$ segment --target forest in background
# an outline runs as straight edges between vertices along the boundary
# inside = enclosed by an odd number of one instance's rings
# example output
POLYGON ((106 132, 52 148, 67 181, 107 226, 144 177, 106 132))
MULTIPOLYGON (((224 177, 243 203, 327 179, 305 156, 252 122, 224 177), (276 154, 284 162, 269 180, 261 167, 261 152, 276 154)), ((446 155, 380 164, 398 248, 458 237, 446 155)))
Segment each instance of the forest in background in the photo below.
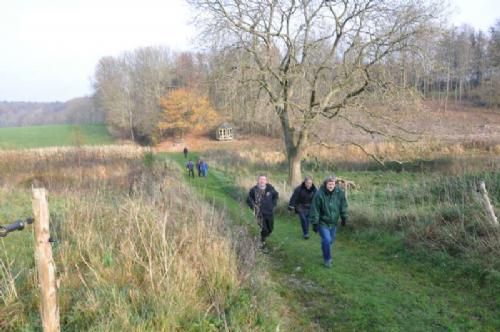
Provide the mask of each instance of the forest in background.
MULTIPOLYGON (((241 134, 261 135, 278 137, 282 134, 278 118, 258 85, 247 82, 243 84, 245 73, 245 61, 250 61, 244 52, 175 52, 165 47, 148 47, 125 52, 117 57, 102 57, 97 65, 93 80, 94 94, 89 97, 80 97, 64 102, 53 102, 49 103, 0 101, 0 127, 58 124, 106 123, 111 134, 116 137, 150 144, 160 141, 165 134, 157 124, 169 122, 161 103, 174 89, 183 88, 207 99, 218 114, 218 119, 232 122, 241 134)), ((391 100, 384 105, 393 109, 414 107, 414 99, 432 101, 432 107, 445 111, 450 108, 450 102, 488 108, 499 108, 500 101, 500 20, 486 32, 465 25, 449 28, 416 41, 418 52, 408 51, 393 54, 380 65, 380 70, 390 77, 391 82, 413 93, 405 94, 399 101, 391 100)))
MULTIPOLYGON (((267 100, 258 83, 245 82, 245 76, 251 68, 250 59, 245 52, 174 52, 164 47, 148 47, 126 52, 116 57, 104 57, 98 62, 94 79, 96 108, 105 115, 106 121, 114 136, 148 142, 156 142, 162 138, 156 123, 168 121, 162 113, 161 101, 173 90, 180 88, 197 91, 199 95, 208 97, 211 104, 222 118, 233 123, 242 134, 258 134, 277 137, 282 134, 278 117, 267 100)), ((407 92, 398 99, 387 100, 385 107, 394 109, 414 107, 415 101, 430 100, 437 110, 446 111, 451 103, 493 108, 500 107, 500 20, 487 33, 466 25, 446 29, 412 42, 418 46, 418 50, 393 53, 376 69, 390 77, 389 81, 407 92)), ((385 100, 376 98, 374 104, 385 100)))
POLYGON ((16 127, 55 124, 82 124, 103 123, 104 119, 103 114, 95 109, 92 98, 88 97, 78 97, 65 102, 16 102, 0 101, 0 127, 16 127))

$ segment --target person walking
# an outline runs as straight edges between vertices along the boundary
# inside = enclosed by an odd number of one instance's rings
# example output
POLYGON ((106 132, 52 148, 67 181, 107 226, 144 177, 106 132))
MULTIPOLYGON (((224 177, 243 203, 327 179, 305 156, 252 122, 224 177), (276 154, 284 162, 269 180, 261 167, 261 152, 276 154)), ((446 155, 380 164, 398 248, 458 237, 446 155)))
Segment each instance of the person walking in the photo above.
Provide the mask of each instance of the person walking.
POLYGON ((188 153, 188 148, 186 147, 184 147, 183 152, 185 159, 187 159, 188 153))
POLYGON ((333 175, 328 177, 324 180, 323 184, 314 196, 309 213, 309 221, 313 228, 314 232, 319 233, 321 240, 321 247, 325 267, 332 267, 332 257, 331 250, 335 242, 337 226, 339 217, 340 217, 342 226, 345 226, 348 218, 348 205, 345 193, 340 187, 336 185, 336 177, 333 175))
POLYGON ((206 161, 202 160, 200 165, 201 171, 202 176, 205 177, 208 175, 208 165, 206 161))
POLYGON ((250 189, 247 199, 248 206, 253 210, 260 228, 261 230, 261 240, 262 248, 266 247, 266 238, 272 233, 274 226, 274 209, 278 203, 279 194, 272 185, 268 183, 267 175, 262 174, 258 176, 256 185, 250 189))
POLYGON ((190 176, 194 178, 195 177, 194 174, 194 162, 193 164, 192 160, 188 160, 190 161, 186 164, 186 167, 188 171, 188 176, 190 176))
POLYGON ((309 239, 309 222, 308 218, 312 200, 317 190, 313 182, 313 178, 310 176, 306 176, 302 184, 296 187, 290 199, 288 209, 295 212, 299 217, 301 224, 303 236, 304 239, 309 239))
POLYGON ((198 177, 201 177, 202 175, 202 170, 201 166, 202 164, 202 160, 200 159, 199 158, 196 164, 196 166, 198 173, 198 177))

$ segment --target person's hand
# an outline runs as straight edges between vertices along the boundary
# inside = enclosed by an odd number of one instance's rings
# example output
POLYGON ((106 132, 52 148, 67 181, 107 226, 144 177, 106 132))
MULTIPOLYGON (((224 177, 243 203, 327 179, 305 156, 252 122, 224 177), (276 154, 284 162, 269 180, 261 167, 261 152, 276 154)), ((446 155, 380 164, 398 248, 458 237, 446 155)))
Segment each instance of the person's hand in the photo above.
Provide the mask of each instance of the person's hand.
POLYGON ((295 209, 293 206, 288 206, 288 211, 293 212, 295 209))
POLYGON ((342 218, 341 221, 341 226, 346 226, 346 224, 347 218, 342 218))
POLYGON ((318 233, 319 229, 319 225, 318 224, 314 224, 313 223, 312 228, 315 233, 318 233))

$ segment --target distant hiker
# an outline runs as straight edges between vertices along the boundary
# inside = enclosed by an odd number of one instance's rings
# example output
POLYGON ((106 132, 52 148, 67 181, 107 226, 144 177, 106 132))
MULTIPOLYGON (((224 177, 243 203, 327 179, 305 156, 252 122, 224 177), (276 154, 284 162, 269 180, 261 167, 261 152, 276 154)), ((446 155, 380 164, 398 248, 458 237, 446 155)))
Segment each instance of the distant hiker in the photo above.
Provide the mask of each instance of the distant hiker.
POLYGON ((194 162, 193 164, 192 160, 188 160, 190 161, 186 164, 186 167, 188 171, 188 176, 192 176, 194 179, 194 162))
POLYGON ((187 159, 188 153, 188 148, 186 147, 184 147, 183 152, 185 159, 187 159))
POLYGON ((301 224, 304 239, 309 239, 309 222, 308 218, 312 200, 317 190, 313 182, 312 177, 306 176, 302 184, 296 187, 290 199, 288 209, 295 212, 299 217, 301 224))
POLYGON ((278 193, 271 184, 267 183, 268 180, 266 175, 262 174, 258 176, 256 185, 250 189, 247 200, 248 206, 253 210, 258 222, 259 226, 261 229, 261 237, 262 245, 264 248, 266 244, 265 240, 273 232, 274 220, 273 211, 277 204, 279 195, 278 193))
POLYGON ((336 186, 336 177, 333 175, 326 178, 323 184, 314 196, 309 213, 309 220, 312 225, 314 232, 319 232, 321 239, 321 245, 325 267, 331 267, 332 261, 331 249, 334 244, 336 236, 336 229, 339 217, 341 218, 341 225, 345 226, 348 215, 348 206, 345 193, 339 186, 336 186))
POLYGON ((208 174, 208 163, 207 165, 206 161, 202 160, 200 164, 201 173, 203 177, 206 177, 208 174))
POLYGON ((202 160, 200 159, 199 158, 196 164, 196 166, 198 173, 198 177, 201 177, 202 175, 202 171, 201 166, 202 160))

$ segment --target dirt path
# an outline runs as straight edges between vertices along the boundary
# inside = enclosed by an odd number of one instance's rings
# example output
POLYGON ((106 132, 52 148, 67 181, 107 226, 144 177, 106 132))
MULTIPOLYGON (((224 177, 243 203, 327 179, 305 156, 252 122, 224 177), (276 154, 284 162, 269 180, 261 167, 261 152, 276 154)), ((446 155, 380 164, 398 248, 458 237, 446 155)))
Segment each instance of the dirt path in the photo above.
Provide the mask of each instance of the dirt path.
POLYGON ((191 151, 195 151, 200 152, 208 150, 220 149, 236 151, 250 149, 254 147, 266 148, 264 147, 273 148, 281 147, 282 143, 280 139, 264 137, 261 136, 253 137, 242 136, 232 141, 218 141, 206 136, 201 136, 191 135, 186 137, 183 141, 179 141, 172 139, 170 139, 163 141, 155 147, 155 152, 182 152, 185 146, 191 151))

